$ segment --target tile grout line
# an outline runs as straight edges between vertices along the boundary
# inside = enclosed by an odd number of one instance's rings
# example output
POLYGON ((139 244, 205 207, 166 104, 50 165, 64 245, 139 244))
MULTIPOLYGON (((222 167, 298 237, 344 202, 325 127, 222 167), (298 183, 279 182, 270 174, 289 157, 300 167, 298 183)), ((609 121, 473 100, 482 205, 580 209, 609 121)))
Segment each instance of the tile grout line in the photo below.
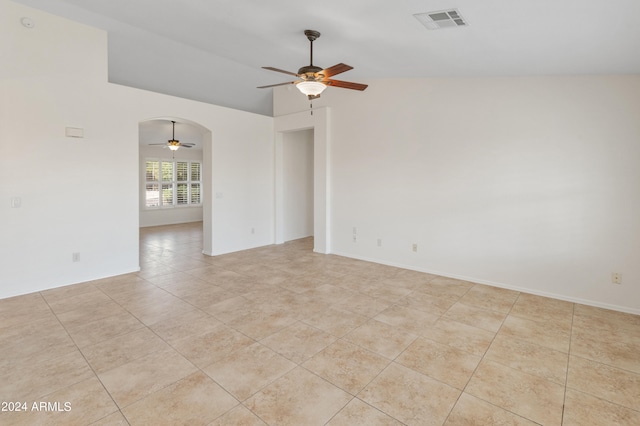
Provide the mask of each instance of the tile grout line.
MULTIPOLYGON (((120 407, 115 400, 113 396, 106 387, 93 367, 89 362, 86 357, 84 353, 66 327, 59 318, 57 314, 54 312, 49 303, 44 296, 41 295, 51 310, 56 319, 65 331, 74 344, 76 348, 84 360, 89 369, 91 369, 94 376, 98 381, 113 403, 117 410, 111 413, 104 417, 111 415, 118 411, 129 425, 131 423, 126 418, 120 407)), ((77 382, 67 387, 80 383, 86 379, 77 382)), ((103 291, 102 290, 96 287, 99 291, 103 291)), ((97 421, 101 419, 95 420, 97 421)))
POLYGON ((573 341, 573 326, 575 318, 575 303, 572 303, 572 307, 571 324, 569 336, 569 347, 567 353, 567 364, 566 369, 564 390, 563 397, 562 411, 561 420, 561 425, 565 424, 564 423, 564 419, 566 404, 566 399, 568 386, 569 370, 570 366, 571 352, 573 341))
MULTIPOLYGON (((489 345, 482 356, 476 367, 469 377, 456 402, 452 408, 447 418, 448 419, 455 406, 458 402, 460 397, 466 392, 466 389, 471 380, 476 373, 480 365, 484 360, 486 355, 489 351, 500 331, 504 325, 504 323, 510 314, 518 300, 521 296, 523 292, 518 292, 518 297, 514 301, 502 321, 500 326, 493 336, 489 345)), ((491 402, 470 393, 468 394, 495 407, 499 408, 516 416, 525 419, 534 423, 539 424, 539 423, 531 419, 525 417, 519 414, 507 409, 503 407, 498 406, 491 402)), ((512 367, 504 366, 510 368, 512 367)))

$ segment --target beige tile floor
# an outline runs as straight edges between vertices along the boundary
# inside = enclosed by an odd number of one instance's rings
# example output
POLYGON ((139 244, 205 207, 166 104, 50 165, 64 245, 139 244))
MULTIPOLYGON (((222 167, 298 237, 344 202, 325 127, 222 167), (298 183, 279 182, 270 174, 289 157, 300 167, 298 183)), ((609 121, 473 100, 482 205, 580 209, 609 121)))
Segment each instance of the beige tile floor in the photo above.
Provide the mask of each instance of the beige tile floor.
POLYGON ((141 272, 0 300, 0 393, 4 410, 26 401, 27 412, 0 412, 0 424, 201 425, 546 425, 640 425, 640 317, 341 257, 312 253, 311 238, 217 257, 201 255, 201 223, 142 229, 141 234, 141 272), (33 411, 33 402, 59 407, 63 411, 33 411))

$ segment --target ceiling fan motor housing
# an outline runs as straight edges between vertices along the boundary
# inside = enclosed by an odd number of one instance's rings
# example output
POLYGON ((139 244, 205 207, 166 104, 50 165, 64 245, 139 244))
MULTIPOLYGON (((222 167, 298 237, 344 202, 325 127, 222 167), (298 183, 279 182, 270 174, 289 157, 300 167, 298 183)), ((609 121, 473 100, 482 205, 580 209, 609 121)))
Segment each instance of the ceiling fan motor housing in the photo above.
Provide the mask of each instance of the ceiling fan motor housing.
POLYGON ((319 72, 323 70, 323 68, 311 65, 307 65, 309 66, 304 66, 299 69, 298 71, 298 75, 305 79, 310 79, 314 80, 319 72))

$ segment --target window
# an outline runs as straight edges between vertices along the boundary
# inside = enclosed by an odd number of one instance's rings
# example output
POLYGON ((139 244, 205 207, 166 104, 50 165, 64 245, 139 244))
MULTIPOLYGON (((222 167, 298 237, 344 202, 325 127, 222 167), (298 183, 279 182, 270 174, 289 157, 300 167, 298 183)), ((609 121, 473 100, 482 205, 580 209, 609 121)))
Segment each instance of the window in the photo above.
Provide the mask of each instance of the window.
POLYGON ((162 208, 178 206, 192 206, 201 204, 201 162, 166 160, 146 159, 145 164, 145 206, 148 208, 162 208))

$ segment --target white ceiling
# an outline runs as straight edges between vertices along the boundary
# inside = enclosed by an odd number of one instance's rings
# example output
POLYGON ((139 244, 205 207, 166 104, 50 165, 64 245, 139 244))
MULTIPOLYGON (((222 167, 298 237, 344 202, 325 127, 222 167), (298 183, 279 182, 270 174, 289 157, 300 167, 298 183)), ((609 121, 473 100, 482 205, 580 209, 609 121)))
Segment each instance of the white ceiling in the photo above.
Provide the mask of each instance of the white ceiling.
POLYGON ((15 0, 21 3, 107 30, 109 34, 109 78, 112 82, 267 115, 272 115, 271 89, 255 89, 256 86, 289 81, 289 76, 264 70, 260 66, 271 66, 295 72, 300 67, 308 64, 308 42, 303 34, 304 29, 318 30, 323 34, 314 45, 314 64, 325 68, 344 61, 356 69, 339 76, 343 80, 369 83, 369 79, 444 76, 496 76, 574 74, 640 74, 640 0, 325 0, 316 2, 289 0, 15 0), (456 7, 468 23, 468 27, 429 31, 414 18, 412 14, 456 7))

